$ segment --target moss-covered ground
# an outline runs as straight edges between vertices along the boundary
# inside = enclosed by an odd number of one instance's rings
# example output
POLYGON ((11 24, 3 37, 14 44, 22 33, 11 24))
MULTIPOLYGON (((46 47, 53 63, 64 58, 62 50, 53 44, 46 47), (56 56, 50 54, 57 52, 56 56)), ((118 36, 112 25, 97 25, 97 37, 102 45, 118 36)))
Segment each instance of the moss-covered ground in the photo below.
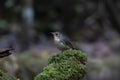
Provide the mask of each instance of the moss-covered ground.
POLYGON ((87 57, 84 53, 79 50, 73 50, 69 49, 71 50, 67 50, 61 53, 51 57, 49 60, 49 62, 48 66, 45 67, 43 72, 37 75, 34 80, 80 80, 85 76, 86 72, 86 67, 87 57))

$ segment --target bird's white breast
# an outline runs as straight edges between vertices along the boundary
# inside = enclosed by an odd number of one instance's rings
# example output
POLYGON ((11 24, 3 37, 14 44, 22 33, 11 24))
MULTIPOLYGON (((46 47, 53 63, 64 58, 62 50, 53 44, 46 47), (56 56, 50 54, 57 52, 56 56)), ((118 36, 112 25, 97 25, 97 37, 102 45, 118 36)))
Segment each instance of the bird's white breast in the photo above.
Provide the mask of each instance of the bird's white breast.
POLYGON ((55 42, 60 42, 60 38, 59 38, 55 36, 54 39, 55 42))

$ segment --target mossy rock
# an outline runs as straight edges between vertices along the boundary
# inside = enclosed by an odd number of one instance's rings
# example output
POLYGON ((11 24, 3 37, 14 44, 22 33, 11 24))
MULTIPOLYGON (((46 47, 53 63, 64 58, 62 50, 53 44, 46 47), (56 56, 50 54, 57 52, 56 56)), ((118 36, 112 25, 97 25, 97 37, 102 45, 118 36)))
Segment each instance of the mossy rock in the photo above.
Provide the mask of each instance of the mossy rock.
POLYGON ((5 74, 1 69, 0 72, 0 80, 18 80, 16 78, 7 74, 5 74))
POLYGON ((71 50, 67 50, 62 53, 56 55, 52 57, 51 58, 49 61, 49 62, 48 66, 44 68, 44 71, 36 76, 34 80, 80 80, 85 76, 86 72, 86 65, 85 63, 87 62, 87 58, 86 54, 85 54, 79 50, 73 50, 69 49, 71 50))

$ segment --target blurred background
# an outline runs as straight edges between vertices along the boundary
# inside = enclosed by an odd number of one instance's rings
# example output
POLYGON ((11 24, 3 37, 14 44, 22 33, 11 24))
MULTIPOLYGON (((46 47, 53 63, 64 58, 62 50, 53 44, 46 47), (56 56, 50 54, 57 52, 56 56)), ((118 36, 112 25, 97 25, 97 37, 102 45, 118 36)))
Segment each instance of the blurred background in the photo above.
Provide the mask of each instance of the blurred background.
POLYGON ((33 80, 33 79, 37 74, 41 72, 48 62, 48 58, 60 52, 56 47, 53 42, 52 35, 49 33, 55 31, 59 31, 65 34, 86 54, 88 55, 88 72, 84 80, 120 80, 120 55, 120 4, 120 0, 0 0, 0 50, 1 50, 12 47, 15 49, 12 55, 8 57, 1 59, 0 60, 0 69, 4 70, 6 73, 17 77, 21 79, 22 80, 33 80))

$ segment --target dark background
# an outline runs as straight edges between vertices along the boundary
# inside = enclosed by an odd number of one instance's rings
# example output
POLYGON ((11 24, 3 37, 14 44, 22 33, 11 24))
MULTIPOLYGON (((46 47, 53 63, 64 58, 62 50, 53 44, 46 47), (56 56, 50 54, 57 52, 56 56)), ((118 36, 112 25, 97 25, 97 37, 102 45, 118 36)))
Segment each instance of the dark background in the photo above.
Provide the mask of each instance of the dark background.
POLYGON ((1 69, 7 72, 8 74, 13 75, 21 79, 22 80, 33 80, 34 76, 36 75, 43 70, 43 68, 47 65, 48 59, 51 56, 56 54, 60 52, 56 47, 53 42, 53 38, 50 32, 59 31, 63 33, 67 36, 84 52, 88 55, 88 73, 85 78, 85 80, 119 80, 120 78, 119 73, 120 75, 120 55, 120 4, 120 0, 0 0, 0 48, 1 50, 12 47, 15 49, 14 54, 6 58, 0 60, 0 69, 1 69))

